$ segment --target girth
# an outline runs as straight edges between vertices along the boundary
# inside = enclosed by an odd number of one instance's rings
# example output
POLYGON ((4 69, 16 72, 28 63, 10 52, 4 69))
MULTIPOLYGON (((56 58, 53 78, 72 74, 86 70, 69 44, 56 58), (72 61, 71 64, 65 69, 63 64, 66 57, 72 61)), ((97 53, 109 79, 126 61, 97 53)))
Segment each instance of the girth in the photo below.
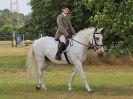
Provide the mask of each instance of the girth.
POLYGON ((71 64, 69 60, 67 55, 67 51, 65 51, 63 52, 66 59, 69 65, 70 64, 71 64))

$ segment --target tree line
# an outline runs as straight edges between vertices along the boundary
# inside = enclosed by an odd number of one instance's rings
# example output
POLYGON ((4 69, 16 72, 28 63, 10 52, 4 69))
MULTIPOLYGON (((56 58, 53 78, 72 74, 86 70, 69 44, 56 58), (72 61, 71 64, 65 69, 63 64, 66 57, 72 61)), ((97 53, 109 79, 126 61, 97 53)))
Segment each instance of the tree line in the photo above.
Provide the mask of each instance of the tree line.
POLYGON ((133 1, 131 0, 31 0, 30 4, 32 8, 32 14, 28 16, 28 19, 24 19, 25 16, 19 13, 21 25, 16 25, 15 29, 13 27, 16 21, 16 19, 14 19, 14 14, 16 13, 10 14, 9 15, 10 11, 2 11, 2 13, 7 12, 9 13, 5 15, 0 13, 0 33, 7 30, 9 31, 12 30, 18 30, 28 36, 28 37, 35 38, 40 34, 51 36, 54 36, 57 29, 57 25, 56 21, 57 17, 61 12, 62 5, 66 2, 68 2, 72 4, 72 9, 71 13, 72 23, 76 31, 77 32, 85 28, 91 27, 95 27, 99 28, 104 27, 103 38, 104 36, 104 45, 106 45, 109 53, 113 53, 113 55, 118 56, 126 52, 120 50, 123 49, 128 53, 132 54, 133 56, 133 1), (30 16, 31 16, 30 20, 29 17, 30 16))
POLYGON ((25 15, 21 13, 15 13, 17 12, 12 13, 9 9, 3 9, 5 10, 0 10, 0 34, 10 34, 14 31, 15 32, 23 33, 22 32, 25 22, 29 20, 31 15, 29 14, 30 15, 25 15))
POLYGON ((61 13, 61 7, 64 2, 69 2, 73 5, 71 15, 73 25, 76 31, 77 32, 85 28, 93 26, 98 28, 103 27, 104 27, 105 30, 103 34, 104 38, 104 46, 105 44, 108 48, 110 52, 112 52, 118 56, 122 53, 118 50, 121 49, 128 49, 129 52, 133 53, 133 1, 131 0, 31 0, 32 11, 33 11, 30 21, 29 20, 26 24, 27 29, 36 35, 40 33, 42 33, 45 35, 54 36, 55 33, 57 29, 56 19, 59 13, 61 13))

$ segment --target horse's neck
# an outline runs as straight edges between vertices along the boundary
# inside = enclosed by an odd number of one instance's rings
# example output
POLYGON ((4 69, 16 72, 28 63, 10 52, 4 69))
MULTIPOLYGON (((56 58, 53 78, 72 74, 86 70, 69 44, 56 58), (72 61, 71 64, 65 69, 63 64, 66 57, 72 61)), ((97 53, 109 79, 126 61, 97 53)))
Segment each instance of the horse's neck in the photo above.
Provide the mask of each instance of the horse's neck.
POLYGON ((83 30, 78 33, 77 34, 74 38, 76 40, 86 45, 88 45, 89 42, 92 37, 92 31, 90 30, 91 31, 83 30))
POLYGON ((80 43, 75 42, 76 46, 78 46, 79 49, 82 49, 82 53, 86 53, 88 47, 84 45, 88 45, 89 47, 89 43, 91 43, 93 37, 93 33, 95 29, 96 28, 87 28, 89 29, 85 29, 80 31, 75 35, 74 40, 75 40, 79 42, 80 42, 80 43), (80 44, 81 42, 82 44, 80 44))
POLYGON ((87 46, 84 46, 87 45, 87 42, 88 40, 87 40, 85 35, 80 36, 78 33, 74 38, 74 40, 76 40, 76 41, 73 41, 73 44, 74 46, 73 46, 74 48, 73 47, 74 51, 77 55, 79 55, 79 58, 81 61, 84 61, 86 59, 86 55, 87 55, 87 48, 88 48, 87 46), (78 41, 77 43, 76 41, 78 41), (79 42, 80 42, 80 43, 79 42), (84 44, 85 44, 85 45, 84 44))
POLYGON ((86 32, 88 31, 86 30, 82 30, 84 31, 81 31, 75 35, 74 40, 77 40, 75 41, 74 42, 75 48, 77 49, 77 48, 81 50, 77 50, 80 54, 82 54, 86 53, 88 47, 84 45, 88 45, 90 37, 88 36, 91 36, 91 32, 90 34, 86 32), (76 42, 77 41, 79 42, 76 42))

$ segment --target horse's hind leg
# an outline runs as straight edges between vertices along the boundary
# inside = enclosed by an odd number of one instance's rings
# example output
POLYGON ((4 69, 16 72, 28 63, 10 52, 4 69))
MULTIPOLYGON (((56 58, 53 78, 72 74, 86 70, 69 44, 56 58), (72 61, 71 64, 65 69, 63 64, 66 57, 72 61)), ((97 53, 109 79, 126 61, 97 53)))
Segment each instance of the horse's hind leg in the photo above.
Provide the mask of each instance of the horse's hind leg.
POLYGON ((44 58, 40 57, 35 58, 37 59, 38 67, 38 72, 39 82, 36 88, 37 90, 42 89, 46 90, 46 88, 43 75, 43 71, 45 68, 46 67, 45 62, 45 56, 44 58))

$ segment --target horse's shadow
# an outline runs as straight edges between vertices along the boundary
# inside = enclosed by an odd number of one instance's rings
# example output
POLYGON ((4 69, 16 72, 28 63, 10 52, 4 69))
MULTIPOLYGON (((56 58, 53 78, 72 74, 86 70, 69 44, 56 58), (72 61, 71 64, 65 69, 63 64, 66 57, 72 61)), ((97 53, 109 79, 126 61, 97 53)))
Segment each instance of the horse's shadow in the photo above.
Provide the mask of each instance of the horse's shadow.
MULTIPOLYGON (((98 85, 100 86, 91 85, 91 87, 94 91, 94 94, 105 95, 118 96, 116 95, 128 96, 132 96, 133 94, 133 85, 129 85, 125 86, 119 85, 111 86, 113 85, 109 86, 105 85, 107 86, 102 86, 98 85)), ((67 85, 63 84, 59 85, 50 85, 46 87, 48 87, 48 91, 52 91, 52 92, 56 91, 63 92, 61 91, 65 92, 69 92, 68 89, 67 85)), ((73 90, 70 92, 79 92, 84 93, 82 92, 87 92, 84 87, 85 86, 79 85, 73 85, 73 90)))

